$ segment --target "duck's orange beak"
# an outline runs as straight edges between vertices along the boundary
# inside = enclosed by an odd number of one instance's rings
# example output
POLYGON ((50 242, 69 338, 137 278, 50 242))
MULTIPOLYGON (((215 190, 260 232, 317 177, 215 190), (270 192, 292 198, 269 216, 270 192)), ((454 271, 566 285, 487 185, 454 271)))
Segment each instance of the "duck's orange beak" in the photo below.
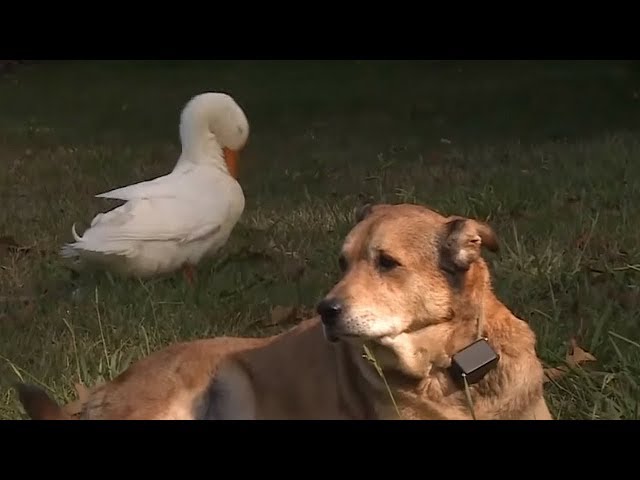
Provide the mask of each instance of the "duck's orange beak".
POLYGON ((229 172, 232 177, 238 178, 238 165, 237 167, 238 152, 230 149, 224 146, 223 151, 223 155, 229 172))

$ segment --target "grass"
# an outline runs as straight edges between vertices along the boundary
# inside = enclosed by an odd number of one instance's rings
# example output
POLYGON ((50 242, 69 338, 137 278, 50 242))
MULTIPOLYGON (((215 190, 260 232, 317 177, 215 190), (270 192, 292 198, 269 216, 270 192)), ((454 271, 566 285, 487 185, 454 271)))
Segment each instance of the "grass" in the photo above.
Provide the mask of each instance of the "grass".
POLYGON ((528 320, 539 336, 539 355, 549 367, 563 364, 571 337, 598 359, 545 386, 552 412, 561 419, 630 419, 639 417, 640 347, 639 341, 640 213, 640 76, 634 62, 251 62, 45 62, 22 66, 0 78, 0 199, 0 353, 0 419, 21 418, 22 413, 10 384, 20 377, 44 386, 60 401, 72 400, 76 381, 89 385, 116 375, 137 358, 172 341, 221 334, 266 335, 286 325, 269 326, 270 310, 277 305, 311 309, 337 276, 336 249, 351 225, 352 208, 364 198, 387 202, 421 202, 447 213, 472 216, 490 221, 502 240, 502 253, 490 257, 497 293, 515 313, 528 320), (226 250, 230 255, 247 249, 270 252, 271 260, 255 255, 227 262, 214 261, 200 266, 198 290, 190 291, 180 277, 150 282, 111 280, 101 275, 74 275, 56 253, 69 238, 73 221, 83 230, 94 214, 116 204, 92 195, 169 171, 178 156, 177 122, 180 108, 192 94, 214 89, 230 91, 247 111, 252 128, 250 142, 241 158, 241 179, 248 207, 226 250))

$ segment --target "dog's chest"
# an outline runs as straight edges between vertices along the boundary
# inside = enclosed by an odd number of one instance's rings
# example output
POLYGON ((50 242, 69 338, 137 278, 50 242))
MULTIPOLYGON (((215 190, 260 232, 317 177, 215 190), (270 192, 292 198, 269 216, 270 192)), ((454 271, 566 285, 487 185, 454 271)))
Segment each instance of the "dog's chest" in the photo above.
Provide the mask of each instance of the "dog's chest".
POLYGON ((398 399, 397 397, 395 406, 392 402, 380 402, 375 405, 376 417, 380 420, 436 420, 445 418, 440 412, 440 408, 434 408, 437 402, 433 402, 430 408, 426 405, 424 401, 416 398, 408 398, 398 399))
POLYGON ((457 388, 450 378, 443 371, 436 371, 429 375, 417 385, 413 384, 411 386, 394 384, 393 393, 386 391, 378 391, 377 400, 374 405, 377 417, 381 419, 404 420, 436 420, 459 416, 459 412, 466 412, 463 407, 465 399, 464 392, 457 388))

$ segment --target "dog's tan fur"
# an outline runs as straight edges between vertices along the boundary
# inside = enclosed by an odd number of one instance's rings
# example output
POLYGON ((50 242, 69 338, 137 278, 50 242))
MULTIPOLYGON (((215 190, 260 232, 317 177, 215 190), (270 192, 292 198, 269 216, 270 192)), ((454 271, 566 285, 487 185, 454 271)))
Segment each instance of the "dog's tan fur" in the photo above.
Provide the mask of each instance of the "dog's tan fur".
MULTIPOLYGON (((444 217, 420 205, 376 205, 365 209, 343 243, 341 265, 345 272, 326 298, 338 300, 343 310, 334 322, 325 324, 317 317, 305 321, 283 334, 266 338, 216 338, 172 345, 139 361, 115 379, 94 389, 83 408, 81 419, 390 419, 399 418, 384 382, 369 359, 363 358, 363 343, 367 345, 381 367, 402 419, 472 419, 464 391, 447 373, 453 355, 483 334, 500 357, 497 367, 470 388, 476 419, 552 419, 543 396, 543 371, 535 350, 536 337, 528 325, 510 312, 493 294, 488 267, 480 254, 482 245, 496 251, 497 239, 488 224, 459 217, 444 217)), ((22 385, 21 399, 31 418, 65 418, 64 411, 42 392, 22 385)))

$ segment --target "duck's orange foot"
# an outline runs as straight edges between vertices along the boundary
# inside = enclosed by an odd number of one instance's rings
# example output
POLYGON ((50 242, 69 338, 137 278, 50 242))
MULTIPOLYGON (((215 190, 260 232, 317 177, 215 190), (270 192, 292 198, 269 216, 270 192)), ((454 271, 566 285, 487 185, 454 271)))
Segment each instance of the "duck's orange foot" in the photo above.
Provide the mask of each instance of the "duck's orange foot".
POLYGON ((183 273, 188 284, 193 287, 195 283, 196 279, 196 271, 194 267, 190 264, 185 264, 183 267, 183 273))

